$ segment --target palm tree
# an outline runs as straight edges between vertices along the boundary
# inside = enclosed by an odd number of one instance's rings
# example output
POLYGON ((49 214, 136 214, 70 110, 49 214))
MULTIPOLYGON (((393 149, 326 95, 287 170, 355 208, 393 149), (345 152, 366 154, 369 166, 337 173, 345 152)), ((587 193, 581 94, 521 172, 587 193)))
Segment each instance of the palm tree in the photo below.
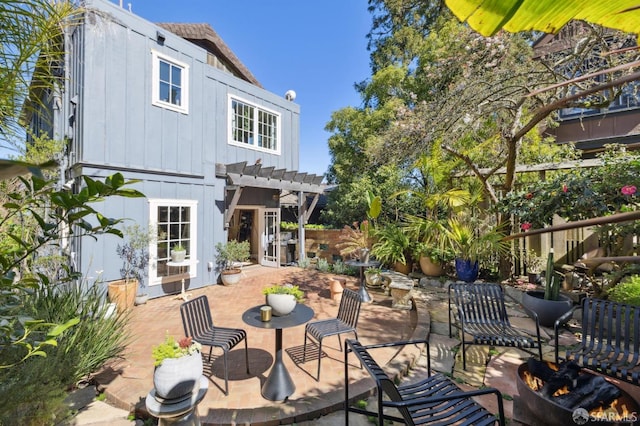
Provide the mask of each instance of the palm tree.
POLYGON ((71 1, 29 0, 5 0, 0 3, 0 86, 2 90, 0 97, 0 134, 5 143, 15 148, 18 142, 7 140, 21 134, 20 120, 30 113, 30 108, 37 108, 38 96, 29 96, 33 93, 55 88, 56 73, 62 68, 56 66, 62 60, 64 52, 63 35, 65 27, 72 24, 72 17, 80 11, 71 1))

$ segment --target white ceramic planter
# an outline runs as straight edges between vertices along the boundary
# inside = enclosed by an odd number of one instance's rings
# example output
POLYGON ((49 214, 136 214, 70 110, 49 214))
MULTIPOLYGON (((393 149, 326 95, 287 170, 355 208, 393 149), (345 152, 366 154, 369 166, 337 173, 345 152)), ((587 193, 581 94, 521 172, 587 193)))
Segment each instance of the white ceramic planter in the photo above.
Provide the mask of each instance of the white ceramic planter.
POLYGON ((240 280, 242 271, 239 269, 233 269, 231 270, 226 270, 222 271, 221 276, 221 280, 224 285, 228 286, 237 284, 240 280))
POLYGON ((272 309, 272 314, 275 316, 283 316, 287 315, 292 312, 296 305, 296 300, 294 296, 289 294, 267 294, 266 297, 266 302, 272 309))
POLYGON ((203 370, 201 353, 198 352, 194 354, 177 358, 168 358, 162 361, 161 365, 155 367, 153 381, 156 395, 161 398, 167 400, 173 400, 180 399, 192 393, 195 387, 199 385, 203 370))
POLYGON ((186 251, 184 250, 179 251, 173 250, 171 250, 171 258, 173 262, 181 262, 185 260, 186 256, 186 251))

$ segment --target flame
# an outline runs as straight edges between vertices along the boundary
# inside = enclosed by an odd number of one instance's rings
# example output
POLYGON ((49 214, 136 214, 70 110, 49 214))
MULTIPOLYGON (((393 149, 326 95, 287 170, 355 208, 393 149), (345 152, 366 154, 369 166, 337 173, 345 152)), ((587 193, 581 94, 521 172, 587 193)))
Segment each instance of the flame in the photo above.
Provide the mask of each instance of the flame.
MULTIPOLYGON (((616 399, 607 407, 598 407, 590 411, 590 415, 598 419, 602 419, 608 421, 622 421, 631 418, 631 412, 625 404, 618 399, 616 399)), ((523 371, 522 381, 531 389, 537 392, 541 390, 545 383, 539 378, 534 376, 528 371, 523 371)), ((557 396, 571 392, 566 385, 562 388, 557 390, 553 396, 557 396)), ((557 366, 553 363, 546 362, 553 369, 557 371, 557 366)))

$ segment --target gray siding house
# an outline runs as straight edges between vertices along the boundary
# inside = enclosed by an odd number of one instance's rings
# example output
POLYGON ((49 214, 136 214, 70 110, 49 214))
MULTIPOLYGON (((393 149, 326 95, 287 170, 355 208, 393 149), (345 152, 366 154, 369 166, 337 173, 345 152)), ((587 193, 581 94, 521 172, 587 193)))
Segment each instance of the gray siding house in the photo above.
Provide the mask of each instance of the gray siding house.
MULTIPOLYGON (((275 267, 280 266, 280 197, 293 192, 302 200, 323 192, 322 177, 298 172, 300 108, 290 96, 285 97, 266 91, 207 24, 153 24, 114 3, 104 0, 86 0, 81 21, 68 28, 65 43, 66 58, 61 70, 59 90, 41 94, 51 108, 26 118, 35 131, 45 130, 52 138, 66 140, 61 182, 77 191, 84 175, 100 179, 118 171, 128 179, 141 180, 134 187, 146 195, 144 199, 108 199, 99 208, 105 216, 128 218, 142 226, 155 225, 163 236, 150 246, 150 263, 146 285, 151 298, 180 291, 180 278, 187 274, 187 287, 196 288, 215 283, 218 279, 215 244, 230 239, 246 239, 251 242, 252 262, 275 267), (189 265, 183 270, 168 266, 170 248, 178 242, 187 247, 189 265)), ((77 269, 90 277, 101 271, 104 281, 119 279, 122 263, 116 253, 118 237, 106 236, 96 240, 71 241, 70 249, 75 255, 77 269)), ((302 225, 311 212, 301 200, 299 238, 305 240, 302 225)))

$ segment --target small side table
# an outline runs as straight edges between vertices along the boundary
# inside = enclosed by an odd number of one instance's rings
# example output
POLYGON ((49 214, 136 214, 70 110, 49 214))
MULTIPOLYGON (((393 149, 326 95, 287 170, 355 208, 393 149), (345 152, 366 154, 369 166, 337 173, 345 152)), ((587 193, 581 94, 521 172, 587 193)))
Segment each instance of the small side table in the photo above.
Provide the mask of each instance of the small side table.
POLYGON ((274 363, 268 376, 261 389, 262 396, 268 400, 275 401, 286 400, 295 390, 295 386, 289 374, 283 361, 283 350, 282 346, 283 334, 283 329, 301 325, 312 319, 314 315, 313 309, 306 305, 298 303, 291 313, 285 316, 272 316, 270 321, 263 322, 261 319, 260 310, 263 305, 255 306, 244 312, 242 318, 245 323, 254 327, 266 329, 275 329, 275 350, 274 363))
POLYGON ((149 414, 159 419, 158 426, 168 426, 172 425, 189 426, 202 426, 197 411, 197 405, 202 401, 208 390, 208 380, 205 376, 201 376, 199 387, 192 393, 191 397, 174 402, 170 401, 159 401, 155 395, 155 389, 151 390, 146 397, 145 404, 149 414))
POLYGON ((197 259, 196 261, 188 260, 183 260, 185 261, 177 262, 169 261, 165 264, 169 267, 175 267, 179 268, 179 273, 183 275, 181 281, 181 293, 174 298, 178 299, 181 298, 185 301, 187 301, 189 296, 191 296, 191 293, 185 293, 185 279, 183 274, 185 273, 184 268, 190 266, 193 262, 198 263, 197 259))

